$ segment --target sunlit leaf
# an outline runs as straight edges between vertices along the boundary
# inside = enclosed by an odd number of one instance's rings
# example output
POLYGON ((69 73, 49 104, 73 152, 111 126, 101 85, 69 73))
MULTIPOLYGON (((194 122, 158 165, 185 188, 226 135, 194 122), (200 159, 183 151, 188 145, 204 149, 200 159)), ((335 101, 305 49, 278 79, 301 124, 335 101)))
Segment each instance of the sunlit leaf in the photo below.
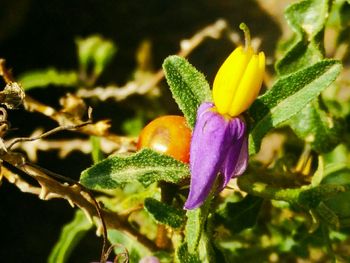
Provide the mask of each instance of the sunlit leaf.
POLYGON ((59 239, 53 248, 50 254, 48 261, 50 263, 61 263, 68 262, 69 257, 71 253, 76 246, 86 233, 88 230, 92 228, 93 224, 88 220, 86 216, 82 211, 78 210, 75 215, 72 221, 67 224, 62 228, 61 233, 59 239))
POLYGON ((83 171, 81 175, 81 183, 87 187, 93 189, 112 189, 123 185, 124 184, 139 181, 145 186, 158 181, 164 181, 173 183, 177 183, 189 176, 189 170, 188 166, 181 162, 176 160, 171 157, 160 154, 149 149, 144 149, 134 154, 123 156, 120 155, 112 156, 83 171))
POLYGON ((257 152, 260 147, 261 140, 266 133, 273 128, 279 125, 301 111, 304 107, 314 99, 336 79, 342 67, 340 63, 334 60, 324 60, 311 66, 284 77, 279 78, 271 89, 257 99, 248 111, 253 120, 251 127, 249 139, 249 150, 250 154, 257 152))
POLYGON ((130 237, 130 236, 123 232, 115 229, 111 229, 113 230, 108 230, 108 238, 112 245, 114 245, 114 251, 116 255, 123 253, 125 253, 125 251, 128 251, 129 258, 129 262, 139 262, 139 260, 143 257, 151 254, 150 251, 141 244, 137 242, 137 240, 130 237))
POLYGON ((175 100, 182 111, 187 121, 192 128, 195 122, 196 118, 197 109, 202 102, 207 102, 212 100, 210 87, 203 74, 201 73, 194 67, 185 59, 181 57, 177 56, 171 56, 166 58, 163 64, 163 67, 168 84, 175 100))
POLYGON ((292 38, 289 48, 282 57, 276 64, 276 70, 279 75, 286 75, 311 65, 321 60, 324 56, 323 39, 324 29, 329 13, 330 5, 328 0, 305 0, 292 4, 285 12, 286 18, 295 34, 292 38))
POLYGON ((78 77, 76 72, 72 71, 59 71, 53 68, 49 68, 49 69, 30 71, 23 74, 18 78, 18 82, 20 82, 24 89, 24 90, 28 90, 34 88, 44 88, 50 85, 60 86, 67 87, 73 87, 77 85, 78 81, 78 77))
POLYGON ((331 150, 341 141, 343 132, 343 123, 339 119, 335 118, 330 114, 321 109, 320 109, 318 101, 314 101, 302 109, 299 114, 293 117, 288 123, 292 128, 295 133, 302 139, 309 143, 315 151, 320 153, 324 152, 328 152, 331 150))
POLYGON ((201 260, 200 260, 198 255, 194 253, 193 254, 188 252, 187 244, 185 243, 184 243, 177 249, 176 253, 177 261, 180 263, 201 263, 201 260))
POLYGON ((185 212, 182 210, 177 209, 171 206, 152 198, 146 198, 144 202, 144 207, 146 210, 156 222, 167 225, 173 228, 177 228, 181 227, 185 220, 185 212))
POLYGON ((194 253, 196 251, 200 241, 204 227, 206 221, 209 213, 211 198, 209 197, 202 206, 196 209, 187 211, 187 219, 185 231, 186 237, 187 246, 190 253, 194 253))

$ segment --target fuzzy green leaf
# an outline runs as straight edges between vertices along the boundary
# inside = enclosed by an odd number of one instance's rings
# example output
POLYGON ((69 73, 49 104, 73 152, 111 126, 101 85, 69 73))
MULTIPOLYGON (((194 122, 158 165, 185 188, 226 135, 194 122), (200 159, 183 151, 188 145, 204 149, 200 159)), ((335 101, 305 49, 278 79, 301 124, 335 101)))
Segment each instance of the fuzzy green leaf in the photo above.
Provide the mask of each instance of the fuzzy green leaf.
MULTIPOLYGON (((350 204, 349 200, 350 196, 350 192, 348 189, 347 191, 341 192, 323 201, 323 205, 329 209, 336 215, 338 220, 341 227, 350 227, 350 204)), ((325 176, 321 183, 327 185, 337 184, 338 185, 350 185, 350 169, 349 165, 345 164, 335 163, 337 164, 328 165, 325 170, 325 176)), ((334 220, 327 220, 328 223, 332 225, 337 225, 331 222, 337 222, 334 220)), ((335 218, 334 216, 330 218, 335 218)))
POLYGON ((62 229, 59 239, 53 248, 50 254, 48 261, 50 263, 63 263, 67 261, 72 251, 87 231, 94 225, 90 222, 82 211, 78 210, 75 215, 72 221, 65 225, 62 229))
POLYGON ((253 120, 250 128, 249 147, 250 154, 257 152, 259 150, 261 141, 264 135, 271 129, 286 121, 299 112, 309 103, 313 100, 336 79, 342 67, 340 63, 334 60, 324 60, 311 66, 279 79, 270 90, 256 100, 250 108, 249 113, 253 120))
POLYGON ((257 217, 258 217, 263 200, 262 198, 253 196, 248 194, 242 201, 238 202, 229 202, 225 205, 223 209, 219 210, 216 216, 216 222, 222 224, 234 234, 238 233, 247 228, 253 227, 256 223, 257 217))
POLYGON ((279 75, 286 75, 318 62, 324 57, 323 41, 324 29, 329 13, 330 5, 328 0, 305 0, 293 4, 286 9, 285 14, 286 18, 295 34, 289 42, 288 49, 280 60, 276 64, 276 70, 279 75))
POLYGON ((193 253, 196 251, 199 244, 207 217, 208 217, 211 200, 211 197, 208 197, 204 204, 200 207, 196 209, 187 211, 187 219, 185 231, 185 234, 188 247, 188 252, 193 253))
POLYGON ((171 206, 152 198, 146 198, 144 202, 144 207, 146 210, 156 222, 167 225, 173 228, 177 228, 181 227, 185 220, 185 212, 182 210, 177 209, 171 206))
POLYGON ((331 150, 340 142, 343 131, 342 126, 340 121, 321 109, 320 109, 318 101, 314 101, 306 106, 299 114, 294 116, 288 123, 296 134, 300 138, 304 140, 310 144, 314 150, 320 153, 324 152, 328 152, 331 150))
POLYGON ((176 256, 177 262, 182 263, 200 263, 201 261, 198 255, 194 253, 193 254, 188 252, 188 248, 186 243, 182 243, 184 244, 180 245, 176 252, 176 256))
POLYGON ((196 118, 197 109, 202 102, 212 101, 211 92, 209 85, 205 78, 203 74, 201 73, 185 59, 181 57, 177 56, 171 56, 166 58, 163 64, 163 67, 168 84, 175 100, 182 111, 189 125, 192 127, 194 126, 196 118))
POLYGON ((39 70, 27 72, 20 76, 19 77, 19 82, 23 85, 24 90, 28 90, 34 88, 44 88, 50 85, 69 87, 76 86, 78 82, 78 77, 76 72, 72 71, 58 71, 53 68, 48 68, 50 69, 39 70))
POLYGON ((83 171, 81 175, 81 183, 85 186, 92 189, 112 189, 123 185, 123 184, 137 181, 141 182, 144 186, 147 186, 154 182, 160 181, 164 181, 172 183, 177 183, 189 175, 189 171, 188 166, 181 162, 176 160, 171 157, 160 154, 149 149, 144 149, 134 154, 125 156, 112 156, 83 171))

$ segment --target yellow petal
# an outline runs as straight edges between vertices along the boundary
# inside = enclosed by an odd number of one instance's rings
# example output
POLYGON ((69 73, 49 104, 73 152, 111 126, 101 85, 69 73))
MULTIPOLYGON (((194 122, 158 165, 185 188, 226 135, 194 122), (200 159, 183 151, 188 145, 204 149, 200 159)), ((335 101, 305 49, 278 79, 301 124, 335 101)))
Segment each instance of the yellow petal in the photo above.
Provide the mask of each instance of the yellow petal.
POLYGON ((222 114, 226 114, 228 113, 234 97, 240 82, 244 74, 246 68, 253 54, 252 48, 248 48, 248 50, 245 50, 241 47, 237 47, 225 61, 221 67, 216 75, 213 86, 213 99, 219 113, 222 114))
POLYGON ((265 71, 265 56, 263 52, 260 52, 259 55, 259 69, 257 75, 260 75, 261 79, 260 84, 256 90, 255 89, 254 100, 258 96, 261 88, 264 77, 265 71))
POLYGON ((234 97, 231 103, 229 111, 229 116, 237 116, 243 112, 248 109, 259 93, 261 86, 263 78, 265 66, 265 57, 263 51, 258 55, 253 55, 250 60, 248 65, 245 69, 245 71, 242 77, 234 97))

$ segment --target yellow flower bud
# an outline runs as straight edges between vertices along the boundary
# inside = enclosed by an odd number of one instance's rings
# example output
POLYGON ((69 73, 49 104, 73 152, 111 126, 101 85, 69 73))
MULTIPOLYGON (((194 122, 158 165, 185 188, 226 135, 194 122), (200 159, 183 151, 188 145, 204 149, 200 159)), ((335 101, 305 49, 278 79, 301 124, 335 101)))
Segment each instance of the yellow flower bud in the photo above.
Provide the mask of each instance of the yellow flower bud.
POLYGON ((258 95, 261 87, 265 70, 265 56, 263 52, 255 54, 249 42, 249 32, 245 31, 247 44, 246 48, 240 47, 236 48, 225 61, 216 75, 213 86, 213 97, 215 106, 220 114, 227 114, 233 117, 237 116, 248 109, 258 95))

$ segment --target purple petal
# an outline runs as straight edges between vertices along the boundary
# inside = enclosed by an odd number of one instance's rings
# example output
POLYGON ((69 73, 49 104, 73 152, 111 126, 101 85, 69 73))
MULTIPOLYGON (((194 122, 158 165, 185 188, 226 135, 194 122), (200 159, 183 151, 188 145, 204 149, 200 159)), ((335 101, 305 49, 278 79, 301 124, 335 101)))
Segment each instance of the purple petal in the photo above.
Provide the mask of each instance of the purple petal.
POLYGON ((225 117, 212 110, 213 104, 211 103, 203 103, 199 108, 197 114, 197 119, 193 133, 191 142, 190 157, 191 182, 189 196, 184 207, 186 209, 193 209, 199 207, 205 200, 209 194, 214 183, 217 175, 225 160, 230 147, 231 143, 236 131, 230 123, 230 120, 225 119, 225 117))
POLYGON ((220 170, 220 171, 223 176, 222 184, 219 188, 219 192, 223 190, 231 179, 240 175, 246 170, 248 162, 248 140, 246 134, 246 126, 244 122, 239 118, 235 118, 229 123, 232 125, 232 129, 236 130, 235 136, 232 139, 232 143, 225 160, 220 170))

